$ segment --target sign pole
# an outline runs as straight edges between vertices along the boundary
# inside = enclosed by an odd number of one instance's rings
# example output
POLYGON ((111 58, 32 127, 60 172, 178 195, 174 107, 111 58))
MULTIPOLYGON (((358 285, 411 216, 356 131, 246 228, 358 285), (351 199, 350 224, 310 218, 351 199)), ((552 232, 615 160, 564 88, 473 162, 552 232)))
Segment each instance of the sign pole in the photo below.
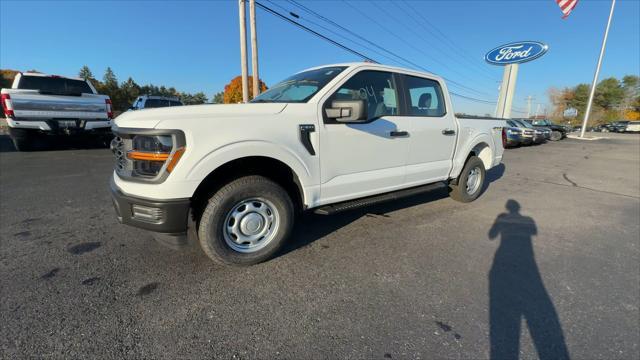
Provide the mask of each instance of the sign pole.
POLYGON ((502 118, 510 118, 511 114, 511 109, 516 86, 516 82, 519 64, 515 63, 513 64, 509 64, 504 67, 503 79, 500 91, 499 96, 497 107, 497 117, 502 118))
POLYGON ((585 113, 580 136, 582 138, 584 138, 587 124, 588 122, 594 96, 604 54, 609 31, 612 18, 614 10, 616 0, 612 0, 610 12, 606 28, 603 39, 600 53, 591 88, 585 113))

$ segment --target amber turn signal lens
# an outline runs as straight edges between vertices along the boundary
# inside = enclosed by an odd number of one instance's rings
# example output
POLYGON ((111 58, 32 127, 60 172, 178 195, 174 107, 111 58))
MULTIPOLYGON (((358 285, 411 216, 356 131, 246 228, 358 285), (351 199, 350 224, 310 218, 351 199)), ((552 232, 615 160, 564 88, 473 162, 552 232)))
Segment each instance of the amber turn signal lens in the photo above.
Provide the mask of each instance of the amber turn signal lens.
POLYGON ((134 151, 127 152, 127 157, 132 160, 151 161, 158 161, 163 162, 167 160, 169 156, 169 153, 156 153, 152 152, 134 151))
POLYGON ((169 161, 166 170, 170 173, 171 173, 184 153, 186 149, 185 147, 182 147, 177 149, 169 161))

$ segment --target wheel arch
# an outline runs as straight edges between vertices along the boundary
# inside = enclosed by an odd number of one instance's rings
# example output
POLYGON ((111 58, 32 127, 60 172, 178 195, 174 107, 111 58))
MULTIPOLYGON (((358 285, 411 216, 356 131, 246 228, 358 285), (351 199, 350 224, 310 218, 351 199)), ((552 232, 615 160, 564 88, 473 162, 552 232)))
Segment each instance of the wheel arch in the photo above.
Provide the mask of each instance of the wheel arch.
POLYGON ((493 156, 494 156, 491 144, 495 145, 491 137, 487 134, 482 134, 469 141, 463 148, 455 157, 451 177, 457 179, 465 164, 471 156, 478 156, 482 161, 486 170, 490 169, 493 165, 493 156))
POLYGON ((266 177, 282 186, 290 196, 294 205, 297 210, 303 209, 306 203, 303 183, 298 174, 290 165, 279 159, 272 157, 260 155, 250 155, 229 160, 212 169, 204 178, 197 187, 192 197, 192 206, 194 213, 194 218, 198 220, 209 198, 225 184, 239 177, 251 175, 260 175, 266 177))

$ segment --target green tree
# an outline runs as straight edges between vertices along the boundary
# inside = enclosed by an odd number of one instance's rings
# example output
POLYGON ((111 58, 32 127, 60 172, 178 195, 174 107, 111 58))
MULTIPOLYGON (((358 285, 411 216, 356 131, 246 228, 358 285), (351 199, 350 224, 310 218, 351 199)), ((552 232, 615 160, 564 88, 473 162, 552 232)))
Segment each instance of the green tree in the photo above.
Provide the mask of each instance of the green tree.
POLYGON ((87 65, 84 65, 80 70, 78 76, 79 77, 86 80, 91 79, 95 78, 94 77, 91 71, 87 65))
POLYGON ((605 110, 609 110, 616 106, 620 105, 623 101, 625 96, 624 90, 621 84, 617 79, 612 77, 603 80, 596 86, 596 90, 594 98, 594 103, 605 110))
POLYGON ((213 95, 212 100, 211 102, 215 104, 220 104, 224 103, 224 92, 218 92, 213 95))
POLYGON ((141 94, 141 89, 139 85, 130 77, 126 81, 121 84, 120 88, 120 92, 121 98, 119 99, 121 102, 118 107, 123 110, 128 108, 132 105, 134 100, 141 94))
POLYGON ((118 89, 118 82, 113 70, 109 67, 108 66, 103 77, 103 83, 105 88, 109 90, 114 91, 118 89))

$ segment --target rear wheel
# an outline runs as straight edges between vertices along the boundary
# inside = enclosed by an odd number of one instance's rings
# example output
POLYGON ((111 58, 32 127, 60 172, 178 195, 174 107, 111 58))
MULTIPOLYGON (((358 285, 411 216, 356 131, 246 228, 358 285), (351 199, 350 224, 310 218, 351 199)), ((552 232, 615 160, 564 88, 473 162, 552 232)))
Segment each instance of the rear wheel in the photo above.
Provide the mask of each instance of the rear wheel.
POLYGON ((471 156, 468 160, 459 176, 455 185, 451 184, 449 185, 450 189, 450 195, 454 200, 462 202, 470 202, 475 200, 481 194, 486 176, 486 171, 483 163, 477 156, 471 156))
POLYGON ((201 246, 206 255, 217 263, 231 265, 250 265, 264 261, 272 257, 284 244, 290 234, 294 220, 294 208, 291 199, 286 191, 278 184, 262 176, 246 176, 232 181, 224 186, 210 198, 200 219, 198 235, 201 246))

